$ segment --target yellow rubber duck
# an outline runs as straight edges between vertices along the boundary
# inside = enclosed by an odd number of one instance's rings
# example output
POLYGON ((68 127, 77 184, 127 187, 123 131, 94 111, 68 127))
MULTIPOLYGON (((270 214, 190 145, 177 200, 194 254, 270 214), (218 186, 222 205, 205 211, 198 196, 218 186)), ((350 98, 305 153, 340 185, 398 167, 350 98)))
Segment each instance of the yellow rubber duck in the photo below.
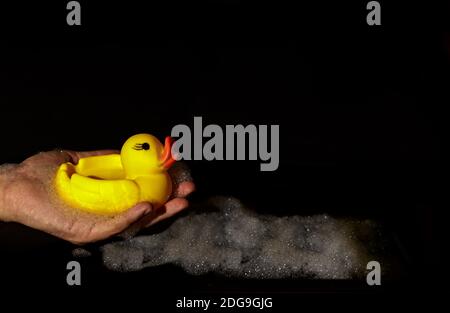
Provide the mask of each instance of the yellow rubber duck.
POLYGON ((156 209, 166 203, 172 192, 172 183, 167 170, 175 161, 172 157, 171 152, 172 142, 171 137, 166 137, 164 148, 157 138, 149 134, 138 134, 129 138, 122 147, 120 154, 114 154, 81 158, 76 166, 69 162, 61 165, 57 171, 55 182, 57 193, 69 205, 85 211, 101 214, 115 214, 120 213, 132 207, 139 202, 146 201, 151 203, 156 209))

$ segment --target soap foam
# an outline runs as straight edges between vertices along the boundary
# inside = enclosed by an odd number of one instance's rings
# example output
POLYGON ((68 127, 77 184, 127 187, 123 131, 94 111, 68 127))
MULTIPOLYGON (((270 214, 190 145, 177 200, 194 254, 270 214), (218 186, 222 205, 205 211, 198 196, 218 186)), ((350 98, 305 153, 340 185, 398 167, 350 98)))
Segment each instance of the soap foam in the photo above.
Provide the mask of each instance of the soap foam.
POLYGON ((282 216, 260 215, 248 210, 238 199, 227 197, 214 197, 204 204, 191 208, 189 214, 178 218, 165 230, 159 233, 147 235, 141 235, 127 240, 109 243, 101 247, 104 265, 108 268, 117 271, 135 271, 165 264, 174 264, 180 266, 189 274, 198 275, 214 272, 233 277, 260 278, 272 278, 303 277, 325 279, 347 279, 363 275, 370 260, 380 260, 379 256, 375 256, 373 247, 380 244, 380 230, 376 223, 370 220, 361 220, 345 218, 335 218, 325 214, 310 216, 282 216))

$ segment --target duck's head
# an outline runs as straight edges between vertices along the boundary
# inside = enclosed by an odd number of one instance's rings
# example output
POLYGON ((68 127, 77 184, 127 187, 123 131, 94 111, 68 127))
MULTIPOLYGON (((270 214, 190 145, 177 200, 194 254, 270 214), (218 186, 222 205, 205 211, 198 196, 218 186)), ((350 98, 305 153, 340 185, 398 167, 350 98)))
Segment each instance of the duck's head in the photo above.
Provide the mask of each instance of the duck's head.
POLYGON ((175 161, 171 156, 172 141, 171 137, 166 137, 164 147, 157 138, 149 134, 138 134, 129 138, 122 147, 121 154, 122 165, 127 176, 128 177, 132 178, 145 175, 160 173, 167 170, 175 161))

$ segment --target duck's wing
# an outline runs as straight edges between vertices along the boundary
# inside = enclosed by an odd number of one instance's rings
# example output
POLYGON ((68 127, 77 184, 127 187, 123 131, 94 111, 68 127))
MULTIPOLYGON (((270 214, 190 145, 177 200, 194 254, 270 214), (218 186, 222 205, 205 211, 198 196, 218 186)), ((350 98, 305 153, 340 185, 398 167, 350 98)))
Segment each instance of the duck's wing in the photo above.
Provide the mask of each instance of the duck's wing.
POLYGON ((83 176, 89 177, 94 177, 108 180, 115 179, 121 179, 125 178, 125 174, 122 165, 121 158, 119 154, 112 154, 108 155, 104 155, 81 158, 76 166, 76 172, 83 176))
MULTIPOLYGON (((75 172, 75 166, 70 163, 63 163, 58 170, 55 179, 55 186, 59 195, 66 203, 75 208, 95 213, 106 214, 113 214, 122 212, 134 206, 140 200, 140 190, 138 186, 134 181, 123 179, 109 180, 105 180, 88 177, 79 174, 75 172)), ((85 172, 88 173, 87 169, 85 172)))
POLYGON ((140 194, 139 188, 136 183, 130 180, 123 179, 119 180, 101 180, 80 175, 75 173, 70 177, 71 192, 72 196, 81 209, 97 213, 120 213, 132 207, 139 202, 140 194))

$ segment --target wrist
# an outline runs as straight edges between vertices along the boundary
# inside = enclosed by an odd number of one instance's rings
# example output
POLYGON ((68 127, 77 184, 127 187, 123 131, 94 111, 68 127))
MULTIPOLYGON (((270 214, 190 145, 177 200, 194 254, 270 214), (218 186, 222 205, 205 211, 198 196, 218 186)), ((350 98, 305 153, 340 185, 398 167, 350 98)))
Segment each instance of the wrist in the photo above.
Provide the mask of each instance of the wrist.
POLYGON ((14 173, 12 173, 17 165, 15 164, 4 164, 0 166, 0 221, 8 222, 12 220, 12 208, 10 202, 9 204, 8 188, 13 181, 12 177, 14 173))

